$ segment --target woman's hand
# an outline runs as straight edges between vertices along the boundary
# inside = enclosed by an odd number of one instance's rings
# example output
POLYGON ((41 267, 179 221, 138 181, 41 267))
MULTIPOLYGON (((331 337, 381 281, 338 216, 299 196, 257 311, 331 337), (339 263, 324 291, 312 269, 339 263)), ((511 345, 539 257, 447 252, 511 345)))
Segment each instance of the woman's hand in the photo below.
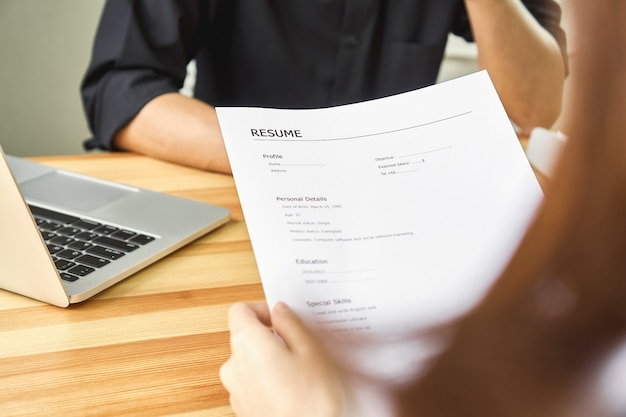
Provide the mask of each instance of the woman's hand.
POLYGON ((231 357, 221 366, 220 375, 223 384, 230 393, 230 404, 238 417, 263 416, 281 417, 332 416, 340 416, 345 405, 344 387, 336 368, 318 341, 296 314, 283 303, 277 303, 270 314, 267 306, 258 304, 235 303, 229 310, 229 323, 231 335, 231 357), (271 325, 279 338, 267 327, 271 325))

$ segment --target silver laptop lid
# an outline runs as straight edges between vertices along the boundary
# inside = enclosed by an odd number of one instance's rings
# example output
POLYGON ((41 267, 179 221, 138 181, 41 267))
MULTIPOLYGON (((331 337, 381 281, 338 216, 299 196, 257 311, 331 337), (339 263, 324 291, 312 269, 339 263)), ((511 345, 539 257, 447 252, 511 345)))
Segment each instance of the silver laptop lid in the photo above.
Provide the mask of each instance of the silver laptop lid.
POLYGON ((69 306, 69 297, 66 293, 54 264, 20 191, 9 167, 1 147, 0 148, 0 191, 2 203, 0 217, 0 228, 2 232, 0 236, 0 288, 62 307, 69 306))

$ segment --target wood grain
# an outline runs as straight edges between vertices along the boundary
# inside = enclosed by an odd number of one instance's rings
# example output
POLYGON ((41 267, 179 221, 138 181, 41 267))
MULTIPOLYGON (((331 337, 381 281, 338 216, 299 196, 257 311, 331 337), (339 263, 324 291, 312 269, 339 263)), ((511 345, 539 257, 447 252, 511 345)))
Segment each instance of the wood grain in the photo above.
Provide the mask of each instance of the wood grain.
POLYGON ((36 161, 102 178, 223 206, 231 210, 231 219, 229 223, 87 301, 62 309, 0 290, 0 416, 211 416, 232 416, 227 394, 219 380, 219 368, 229 355, 229 338, 226 320, 227 308, 235 301, 264 301, 264 296, 232 176, 200 171, 129 153, 103 153, 89 155, 31 158, 36 161))

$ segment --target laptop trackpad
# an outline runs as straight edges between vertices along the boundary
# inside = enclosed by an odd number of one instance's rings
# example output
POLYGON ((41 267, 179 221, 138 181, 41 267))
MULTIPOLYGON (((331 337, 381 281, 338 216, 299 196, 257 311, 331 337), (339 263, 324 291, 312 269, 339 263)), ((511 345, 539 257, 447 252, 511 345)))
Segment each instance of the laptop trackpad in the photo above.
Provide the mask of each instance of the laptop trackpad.
POLYGON ((105 206, 137 190, 130 187, 106 182, 63 171, 54 171, 42 176, 19 184, 19 186, 25 198, 30 201, 44 203, 75 211, 88 212, 105 206))

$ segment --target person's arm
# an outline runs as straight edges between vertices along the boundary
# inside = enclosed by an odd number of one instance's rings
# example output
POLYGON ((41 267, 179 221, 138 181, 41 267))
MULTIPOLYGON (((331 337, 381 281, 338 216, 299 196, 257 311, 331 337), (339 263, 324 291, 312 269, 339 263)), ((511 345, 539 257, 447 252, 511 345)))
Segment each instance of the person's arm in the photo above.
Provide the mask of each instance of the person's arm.
POLYGON ((148 102, 132 120, 114 136, 113 143, 116 148, 140 153, 172 162, 216 172, 230 173, 231 171, 215 109, 211 106, 199 100, 187 97, 178 93, 168 93, 159 96, 148 102))
POLYGON ((550 127, 560 114, 563 85, 566 73, 564 59, 557 41, 547 30, 543 28, 519 0, 465 0, 466 7, 471 23, 474 39, 478 47, 480 67, 487 69, 491 77, 510 118, 519 126, 523 134, 528 134, 532 128, 537 126, 550 127))
POLYGON ((315 337, 306 327, 297 315, 283 303, 278 303, 270 313, 266 305, 241 303, 231 305, 228 317, 230 330, 231 356, 220 368, 220 379, 230 395, 230 402, 234 412, 239 417, 269 416, 278 417, 336 417, 345 416, 346 407, 345 388, 337 369, 315 337), (281 340, 269 328, 271 324, 281 340))
POLYGON ((107 0, 95 37, 91 60, 81 86, 84 109, 93 137, 86 143, 86 147, 108 150, 129 150, 182 164, 220 172, 230 172, 229 166, 214 108, 199 100, 186 97, 178 93, 185 80, 188 64, 196 55, 210 25, 212 2, 197 0, 107 0))

